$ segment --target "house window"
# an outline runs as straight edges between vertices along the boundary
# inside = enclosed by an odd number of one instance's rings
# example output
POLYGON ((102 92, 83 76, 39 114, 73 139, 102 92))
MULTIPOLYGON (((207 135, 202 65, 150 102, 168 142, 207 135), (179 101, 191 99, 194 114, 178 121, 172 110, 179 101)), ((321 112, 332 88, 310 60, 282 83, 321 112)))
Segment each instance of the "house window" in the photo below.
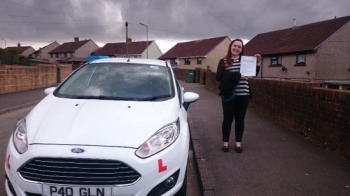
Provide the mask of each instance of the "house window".
POLYGON ((64 57, 67 57, 67 53, 64 53, 64 57))
POLYGON ((51 58, 53 58, 53 54, 49 54, 51 55, 51 58))
POLYGON ((186 65, 190 65, 191 63, 189 58, 185 58, 184 61, 185 61, 184 64, 186 65))
POLYGON ((59 58, 59 54, 57 52, 56 57, 57 58, 59 58))
POLYGON ((297 54, 296 57, 296 63, 299 64, 305 64, 306 56, 306 54, 297 54))
POLYGON ((271 65, 281 65, 281 56, 272 56, 271 59, 271 65))
POLYGON ((137 58, 136 54, 134 57, 135 58, 137 58))
POLYGON ((73 57, 73 53, 69 53, 71 54, 71 57, 73 57))
POLYGON ((197 64, 202 64, 202 58, 197 58, 197 64))

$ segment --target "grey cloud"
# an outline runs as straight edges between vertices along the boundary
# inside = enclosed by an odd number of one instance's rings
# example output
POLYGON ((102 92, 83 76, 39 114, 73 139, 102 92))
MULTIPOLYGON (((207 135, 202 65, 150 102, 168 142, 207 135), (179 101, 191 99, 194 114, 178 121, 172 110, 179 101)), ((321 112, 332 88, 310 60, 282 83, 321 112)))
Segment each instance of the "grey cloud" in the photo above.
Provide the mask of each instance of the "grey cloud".
POLYGON ((187 38, 193 35, 201 35, 209 37, 214 36, 227 35, 231 37, 239 37, 245 39, 252 39, 256 34, 291 27, 293 24, 293 19, 296 19, 297 25, 301 25, 305 24, 333 18, 335 16, 344 16, 349 14, 350 6, 347 0, 334 1, 328 0, 322 0, 318 1, 310 0, 296 0, 292 1, 288 0, 266 0, 254 1, 232 0, 177 0, 173 1, 155 0, 144 1, 143 0, 129 1, 123 4, 122 14, 124 19, 132 21, 146 21, 151 27, 165 29, 174 32, 181 32, 185 34, 164 32, 161 35, 182 38, 187 38))
POLYGON ((288 0, 212 0, 105 0, 101 1, 89 0, 29 0, 25 1, 15 0, 0 0, 0 37, 5 37, 13 42, 26 41, 47 43, 56 40, 60 42, 71 41, 76 35, 82 39, 91 39, 97 42, 116 42, 125 40, 125 30, 124 21, 129 21, 129 36, 134 40, 145 40, 145 27, 141 26, 140 22, 147 24, 149 28, 149 39, 158 40, 162 39, 181 40, 187 40, 226 35, 232 38, 250 39, 259 33, 288 28, 293 25, 293 19, 296 19, 296 24, 301 25, 343 16, 350 15, 350 3, 346 0, 296 0, 292 1, 288 0))

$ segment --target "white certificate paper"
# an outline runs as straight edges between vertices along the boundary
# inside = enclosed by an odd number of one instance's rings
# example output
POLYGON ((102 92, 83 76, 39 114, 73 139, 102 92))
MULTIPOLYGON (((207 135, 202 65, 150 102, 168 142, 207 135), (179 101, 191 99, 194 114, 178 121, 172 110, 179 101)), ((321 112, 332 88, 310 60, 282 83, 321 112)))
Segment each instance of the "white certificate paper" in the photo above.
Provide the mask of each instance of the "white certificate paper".
POLYGON ((256 74, 257 58, 254 56, 241 56, 241 62, 240 73, 245 76, 256 76, 256 74))

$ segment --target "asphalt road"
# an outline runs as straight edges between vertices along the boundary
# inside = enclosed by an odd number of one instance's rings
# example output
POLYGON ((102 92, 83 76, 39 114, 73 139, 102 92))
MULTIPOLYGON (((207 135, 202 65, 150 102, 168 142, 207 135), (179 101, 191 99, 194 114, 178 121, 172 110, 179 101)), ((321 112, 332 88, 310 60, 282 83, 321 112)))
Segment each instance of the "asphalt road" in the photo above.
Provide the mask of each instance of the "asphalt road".
MULTIPOLYGON (((4 166, 5 160, 5 156, 6 150, 10 135, 12 134, 14 127, 18 120, 19 120, 27 114, 28 114, 32 107, 29 107, 22 109, 1 115, 0 116, 0 169, 0 196, 6 196, 5 185, 4 187, 5 175, 4 166)), ((188 171, 187 175, 188 179, 187 186, 187 195, 192 196, 199 196, 200 192, 199 185, 192 153, 191 149, 189 155, 189 160, 187 170, 188 171)))
POLYGON ((38 101, 42 99, 46 96, 44 92, 45 88, 54 87, 58 85, 53 85, 55 86, 50 86, 42 88, 29 90, 17 92, 1 95, 0 96, 0 111, 4 109, 11 108, 21 105, 33 102, 34 101, 38 101))

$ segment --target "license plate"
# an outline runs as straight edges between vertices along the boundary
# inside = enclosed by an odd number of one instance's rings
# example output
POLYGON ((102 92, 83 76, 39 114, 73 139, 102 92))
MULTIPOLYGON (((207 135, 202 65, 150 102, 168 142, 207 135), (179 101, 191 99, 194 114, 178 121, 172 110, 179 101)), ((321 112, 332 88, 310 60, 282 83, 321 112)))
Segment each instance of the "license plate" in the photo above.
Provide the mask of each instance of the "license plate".
POLYGON ((109 187, 96 187, 92 186, 87 187, 69 186, 53 185, 47 184, 43 184, 43 196, 112 196, 111 192, 113 188, 109 187))

